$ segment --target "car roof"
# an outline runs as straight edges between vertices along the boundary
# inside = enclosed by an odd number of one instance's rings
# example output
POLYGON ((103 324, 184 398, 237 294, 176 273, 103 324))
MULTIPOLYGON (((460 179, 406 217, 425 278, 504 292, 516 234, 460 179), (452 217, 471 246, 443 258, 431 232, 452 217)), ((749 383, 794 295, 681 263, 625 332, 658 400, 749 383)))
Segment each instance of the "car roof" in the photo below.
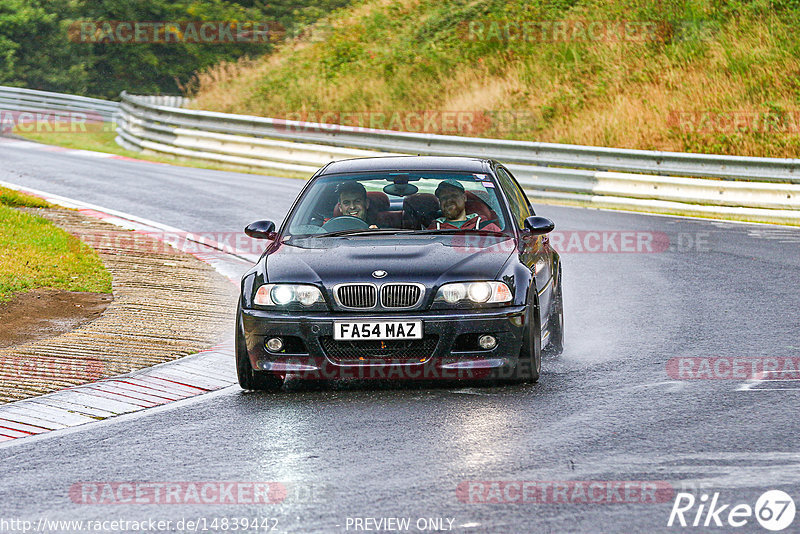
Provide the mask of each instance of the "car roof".
POLYGON ((359 172, 400 171, 451 171, 474 172, 488 172, 491 168, 492 160, 466 157, 432 156, 390 156, 388 157, 377 157, 350 159, 332 162, 322 169, 319 175, 324 175, 359 172))

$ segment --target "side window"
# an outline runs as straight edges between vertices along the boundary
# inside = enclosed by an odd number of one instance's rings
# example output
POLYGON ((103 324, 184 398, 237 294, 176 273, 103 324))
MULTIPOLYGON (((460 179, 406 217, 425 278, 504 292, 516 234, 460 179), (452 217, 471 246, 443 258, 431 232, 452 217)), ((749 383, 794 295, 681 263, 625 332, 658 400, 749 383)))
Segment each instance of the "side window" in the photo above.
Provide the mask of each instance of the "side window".
POLYGON ((525 192, 521 187, 516 179, 507 169, 502 169, 510 178, 511 182, 519 193, 521 195, 522 201, 523 211, 527 210, 528 214, 526 218, 530 216, 536 215, 534 210, 525 192))
POLYGON ((500 184, 510 204, 510 208, 513 218, 517 221, 518 227, 523 228, 525 219, 532 215, 532 211, 528 200, 522 191, 508 173, 502 167, 497 167, 497 173, 500 184))

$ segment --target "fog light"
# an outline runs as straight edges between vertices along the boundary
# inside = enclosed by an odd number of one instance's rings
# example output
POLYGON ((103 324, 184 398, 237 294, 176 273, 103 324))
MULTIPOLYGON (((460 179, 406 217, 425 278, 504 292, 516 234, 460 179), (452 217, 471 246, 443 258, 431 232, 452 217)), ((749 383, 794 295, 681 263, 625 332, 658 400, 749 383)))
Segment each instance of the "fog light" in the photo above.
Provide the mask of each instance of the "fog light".
POLYGON ((481 348, 486 350, 490 350, 496 347, 497 341, 495 337, 491 335, 482 335, 479 339, 479 344, 481 348))
POLYGON ((266 344, 267 349, 272 352, 279 352, 283 347, 283 342, 281 338, 275 337, 277 338, 272 338, 267 341, 266 344))

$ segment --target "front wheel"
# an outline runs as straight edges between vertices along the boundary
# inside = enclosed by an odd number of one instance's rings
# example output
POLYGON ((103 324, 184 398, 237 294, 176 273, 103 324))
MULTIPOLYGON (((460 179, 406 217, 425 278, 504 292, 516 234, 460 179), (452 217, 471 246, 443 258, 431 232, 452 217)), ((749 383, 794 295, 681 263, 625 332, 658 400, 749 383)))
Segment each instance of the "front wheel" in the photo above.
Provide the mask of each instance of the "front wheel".
POLYGON ((246 390, 269 391, 277 391, 281 389, 284 381, 282 377, 273 373, 253 370, 248 354, 244 335, 242 327, 241 310, 240 308, 237 314, 235 346, 237 376, 240 386, 246 390))
POLYGON ((520 352, 519 360, 514 371, 513 380, 517 382, 536 383, 539 379, 541 372, 541 333, 538 307, 535 302, 529 304, 523 339, 523 343, 520 352))
POLYGON ((557 355, 563 353, 564 339, 564 320, 563 301, 561 276, 560 271, 553 302, 553 309, 550 315, 548 328, 550 335, 549 341, 546 350, 548 354, 557 355))

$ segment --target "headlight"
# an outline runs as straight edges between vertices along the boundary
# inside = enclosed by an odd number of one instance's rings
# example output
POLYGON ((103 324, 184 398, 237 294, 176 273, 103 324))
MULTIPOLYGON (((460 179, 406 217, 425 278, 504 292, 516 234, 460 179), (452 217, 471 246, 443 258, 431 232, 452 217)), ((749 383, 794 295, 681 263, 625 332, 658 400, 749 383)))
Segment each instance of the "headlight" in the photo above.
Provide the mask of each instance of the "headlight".
POLYGON ((283 307, 298 303, 305 307, 310 307, 319 303, 324 303, 324 299, 321 292, 316 286, 304 284, 265 284, 260 287, 257 292, 254 299, 255 304, 261 306, 281 306, 283 307))
POLYGON ((270 302, 266 302, 267 305, 271 303, 281 306, 287 305, 295 299, 295 289, 293 286, 285 285, 278 285, 271 288, 269 292, 270 302))
POLYGON ((496 281, 482 281, 480 282, 452 283, 445 284, 440 287, 436 297, 436 301, 443 301, 448 304, 469 303, 481 304, 486 303, 503 303, 512 301, 512 295, 510 289, 505 283, 496 281))
POLYGON ((488 301, 491 297, 493 293, 490 284, 485 282, 471 283, 468 289, 468 298, 475 303, 483 303, 488 301))
POLYGON ((452 304, 464 299, 467 295, 467 290, 465 284, 455 283, 443 285, 439 292, 440 294, 446 302, 452 304))

